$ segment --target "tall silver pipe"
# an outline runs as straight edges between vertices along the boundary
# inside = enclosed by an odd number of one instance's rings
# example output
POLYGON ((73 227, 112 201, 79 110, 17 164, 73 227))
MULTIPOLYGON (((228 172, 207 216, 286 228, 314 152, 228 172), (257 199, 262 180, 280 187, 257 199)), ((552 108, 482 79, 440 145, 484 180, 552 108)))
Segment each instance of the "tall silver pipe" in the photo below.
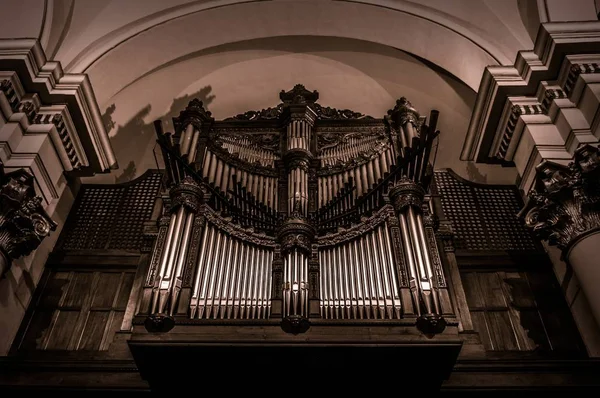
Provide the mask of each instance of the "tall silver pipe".
POLYGON ((401 303, 398 286, 399 280, 398 278, 399 276, 396 271, 394 261, 392 249, 392 244, 389 232, 388 231, 389 226, 388 226, 387 221, 384 226, 384 236, 383 238, 385 242, 387 258, 389 269, 390 274, 392 279, 392 291, 394 302, 394 307, 396 315, 396 318, 400 318, 401 310, 401 303))
MULTIPOLYGON (((182 205, 177 211, 177 215, 175 223, 175 227, 173 231, 173 238, 171 242, 170 249, 167 257, 165 266, 166 268, 162 276, 163 278, 160 286, 161 290, 168 289, 169 285, 169 275, 171 275, 174 264, 178 254, 181 242, 181 237, 183 233, 183 225, 186 218, 185 214, 186 212, 185 208, 182 205)), ((160 305, 159 312, 163 312, 164 304, 160 305)))
POLYGON ((410 234, 407 223, 406 216, 401 212, 398 216, 400 228, 401 228, 403 243, 405 250, 406 259, 409 267, 409 279, 410 287, 417 314, 417 315, 421 315, 420 300, 420 295, 421 285, 419 279, 416 262, 416 259, 413 250, 413 245, 410 238, 410 234))
POLYGON ((208 251, 204 260, 202 268, 203 272, 201 273, 202 277, 202 285, 199 290, 198 299, 198 318, 200 319, 204 317, 208 292, 210 278, 213 267, 216 250, 218 243, 219 235, 215 228, 209 225, 210 231, 209 243, 207 247, 208 251))
POLYGON ((202 277, 203 277, 205 260, 207 252, 209 251, 210 240, 209 236, 212 236, 212 228, 208 223, 203 231, 202 243, 201 243, 199 251, 200 254, 196 266, 196 272, 192 295, 190 303, 190 311, 191 317, 193 320, 196 316, 198 307, 198 298, 200 290, 202 277))
POLYGON ((270 317, 271 309, 271 303, 272 281, 272 276, 271 278, 272 272, 273 252, 269 251, 268 263, 267 272, 267 292, 266 296, 267 300, 267 310, 266 317, 268 318, 270 317))
POLYGON ((177 255, 177 263, 175 268, 174 266, 174 274, 168 275, 169 281, 169 287, 171 294, 170 306, 169 311, 169 315, 173 315, 177 307, 182 281, 183 268, 187 255, 195 214, 191 213, 186 215, 186 219, 180 249, 177 255))
POLYGON ((171 248, 173 241, 176 221, 177 219, 177 213, 172 213, 170 217, 169 226, 167 232, 165 240, 165 245, 161 257, 158 269, 157 277, 162 278, 165 273, 167 261, 170 254, 171 248))
POLYGON ((216 286, 220 265, 221 258, 222 260, 225 243, 225 238, 223 234, 219 230, 217 238, 216 246, 213 261, 211 264, 211 273, 207 291, 206 302, 206 319, 210 318, 212 314, 215 286, 216 286))

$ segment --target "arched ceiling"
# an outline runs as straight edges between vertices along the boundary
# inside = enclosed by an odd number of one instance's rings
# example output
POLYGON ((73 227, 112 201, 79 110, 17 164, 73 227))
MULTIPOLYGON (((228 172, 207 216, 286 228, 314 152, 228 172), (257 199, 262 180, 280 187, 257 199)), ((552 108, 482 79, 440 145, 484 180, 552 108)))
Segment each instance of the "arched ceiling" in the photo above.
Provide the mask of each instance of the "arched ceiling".
POLYGON ((400 96, 407 96, 424 115, 434 108, 441 111, 439 127, 442 131, 437 167, 451 167, 466 178, 482 182, 513 182, 516 172, 511 169, 460 162, 458 158, 483 70, 491 64, 512 64, 518 51, 534 47, 517 1, 427 0, 418 1, 394 0, 363 1, 329 0, 212 1, 158 0, 101 1, 55 0, 47 2, 46 22, 42 42, 50 59, 60 61, 67 72, 88 74, 93 86, 121 168, 110 175, 96 177, 95 181, 124 181, 155 165, 152 150, 154 144, 153 119, 161 118, 167 122, 184 107, 193 95, 203 97, 217 119, 278 104, 277 93, 298 83, 319 91, 322 105, 350 109, 377 117, 382 117, 400 96))
MULTIPOLYGON (((103 69, 116 58, 142 56, 147 68, 199 50, 233 42, 268 37, 302 35, 354 38, 391 46, 416 55, 442 67, 476 89, 484 66, 491 64, 511 64, 518 50, 532 47, 531 39, 520 18, 517 1, 504 1, 500 7, 496 1, 444 0, 431 0, 416 2, 399 0, 357 1, 235 1, 231 0, 199 1, 172 0, 84 2, 68 0, 54 6, 61 17, 52 21, 53 31, 61 31, 61 40, 49 44, 47 51, 54 54, 54 59, 61 62, 68 72, 86 72, 98 62, 103 69)), ((141 66, 131 70, 131 74, 139 73, 141 66)))

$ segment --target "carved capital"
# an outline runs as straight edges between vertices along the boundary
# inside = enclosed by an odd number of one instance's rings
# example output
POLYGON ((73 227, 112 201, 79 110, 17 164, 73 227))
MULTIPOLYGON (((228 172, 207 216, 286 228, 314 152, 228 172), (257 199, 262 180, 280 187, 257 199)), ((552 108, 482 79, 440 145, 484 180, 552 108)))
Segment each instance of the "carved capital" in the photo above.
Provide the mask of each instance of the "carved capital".
POLYGON ((298 214, 294 214, 285 220, 278 232, 278 241, 281 246, 281 250, 282 254, 286 254, 294 248, 297 248, 301 250, 309 256, 311 253, 311 245, 316 232, 314 228, 305 218, 298 214))
POLYGON ((44 210, 41 203, 41 198, 35 195, 33 176, 26 171, 21 169, 5 174, 3 165, 0 161, 0 250, 2 254, 0 272, 0 277, 7 271, 12 260, 29 254, 39 246, 43 239, 56 229, 57 225, 44 210))
POLYGON ((195 213, 197 212, 206 192, 206 189, 195 182, 192 177, 186 176, 179 184, 172 188, 170 192, 171 202, 171 211, 174 211, 181 206, 184 206, 191 211, 195 213))
POLYGON ((300 168, 306 172, 309 172, 309 168, 313 155, 308 151, 298 148, 296 148, 287 152, 286 152, 284 160, 286 165, 286 169, 289 171, 300 168))
POLYGON ((540 239, 547 240, 550 245, 555 245, 564 251, 580 238, 593 231, 600 229, 600 148, 588 144, 580 147, 575 152, 574 161, 567 166, 548 161, 541 162, 536 168, 536 179, 534 187, 529 193, 527 205, 520 211, 520 216, 524 218, 526 226, 530 228, 540 239))
POLYGON ((400 212, 408 206, 414 206, 420 209, 424 199, 425 191, 422 186, 407 177, 404 177, 390 189, 389 194, 391 200, 396 211, 400 212))

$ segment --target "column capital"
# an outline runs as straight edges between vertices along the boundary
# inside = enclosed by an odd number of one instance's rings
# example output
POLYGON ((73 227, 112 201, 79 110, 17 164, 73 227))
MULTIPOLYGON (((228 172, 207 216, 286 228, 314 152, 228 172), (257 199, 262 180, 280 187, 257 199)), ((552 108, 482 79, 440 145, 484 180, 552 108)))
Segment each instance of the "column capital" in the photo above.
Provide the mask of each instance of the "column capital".
POLYGON ((43 209, 41 197, 35 195, 33 176, 23 169, 4 174, 4 166, 0 161, 0 277, 4 275, 10 265, 10 261, 29 254, 39 246, 43 239, 56 229, 57 225, 43 209))
POLYGON ((204 197, 207 193, 206 189, 198 184, 192 177, 188 176, 170 190, 171 206, 171 211, 174 211, 182 205, 194 213, 198 212, 200 204, 204 202, 204 197))
POLYGON ((389 190, 389 196, 396 211, 399 212, 408 206, 414 206, 420 209, 424 199, 425 191, 421 185, 406 177, 404 177, 389 190))
POLYGON ((555 245, 565 253, 577 240, 590 233, 600 229, 600 147, 587 144, 578 148, 575 152, 574 161, 565 166, 551 161, 544 161, 536 167, 536 177, 534 186, 528 194, 528 202, 519 215, 525 218, 525 223, 540 239, 547 240, 550 245, 555 245))

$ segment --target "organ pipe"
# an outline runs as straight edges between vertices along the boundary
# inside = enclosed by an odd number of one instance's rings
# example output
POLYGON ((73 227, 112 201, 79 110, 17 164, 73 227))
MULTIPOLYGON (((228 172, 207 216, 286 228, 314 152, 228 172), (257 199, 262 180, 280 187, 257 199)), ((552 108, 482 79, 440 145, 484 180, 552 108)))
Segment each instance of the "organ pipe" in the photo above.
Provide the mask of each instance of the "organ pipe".
POLYGON ((196 272, 190 304, 190 316, 194 319, 264 319, 269 317, 271 308, 270 293, 270 280, 273 252, 271 248, 258 246, 233 236, 213 225, 208 223, 203 233, 198 261, 196 265, 196 272))
POLYGON ((399 220, 403 236, 406 259, 409 264, 411 287, 418 316, 417 326, 425 333, 438 333, 444 330, 446 323, 441 314, 438 292, 438 288, 434 283, 434 276, 429 245, 426 238, 422 215, 422 207, 425 192, 422 186, 409 178, 404 177, 389 191, 399 220))
POLYGON ((170 211, 171 213, 164 241, 156 243, 160 246, 161 253, 153 283, 151 294, 149 313, 153 316, 164 317, 172 317, 176 311, 183 282, 184 264, 189 254, 190 242, 196 213, 203 198, 202 191, 197 183, 191 177, 186 177, 170 191, 172 205, 170 211))
POLYGON ((371 231, 360 236, 332 246, 325 246, 319 250, 319 260, 322 270, 320 276, 321 316, 326 319, 401 319, 401 302, 399 294, 398 280, 393 259, 388 251, 392 244, 389 239, 388 227, 386 223, 382 223, 371 231))

